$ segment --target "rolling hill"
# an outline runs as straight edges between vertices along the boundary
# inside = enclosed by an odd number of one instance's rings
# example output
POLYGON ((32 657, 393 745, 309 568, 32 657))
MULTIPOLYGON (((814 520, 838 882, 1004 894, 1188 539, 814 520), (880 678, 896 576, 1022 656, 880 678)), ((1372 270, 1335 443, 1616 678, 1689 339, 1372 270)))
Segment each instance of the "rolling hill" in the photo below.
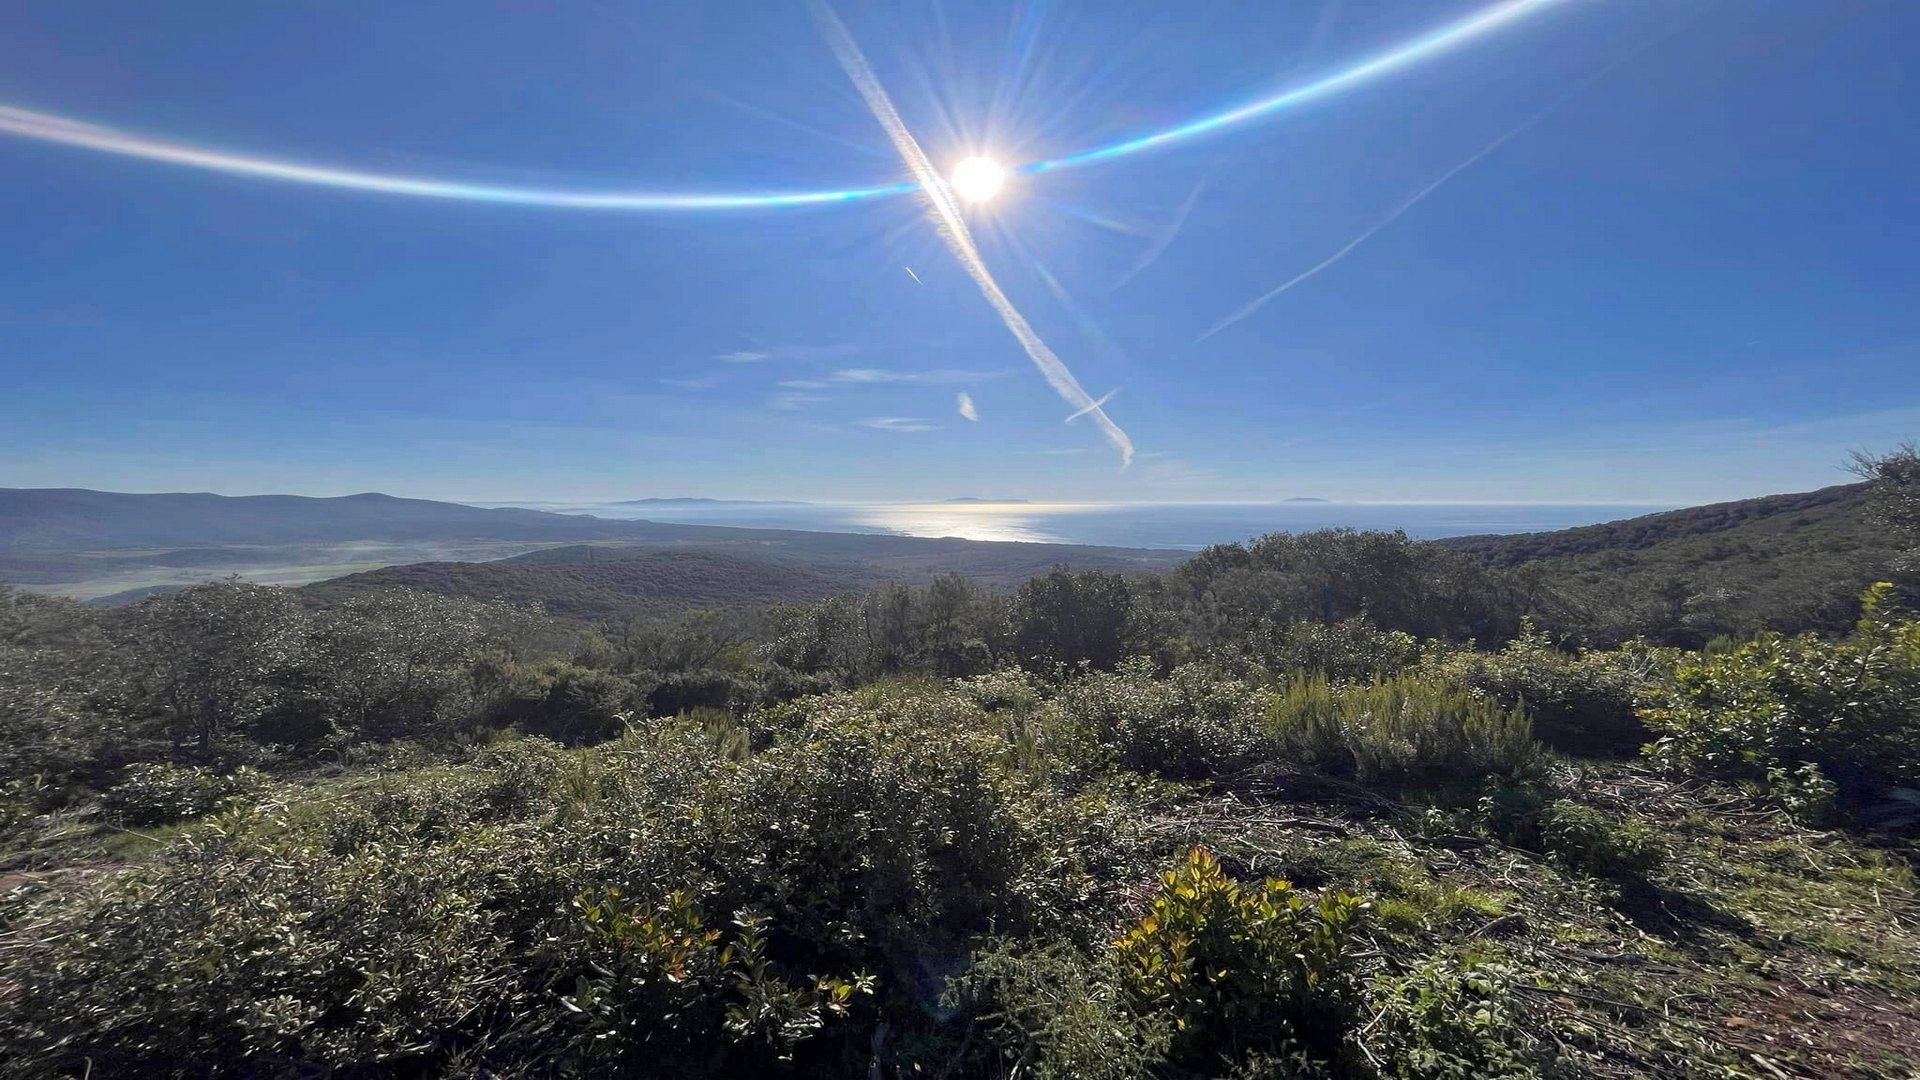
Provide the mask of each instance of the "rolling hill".
POLYGON ((862 589, 881 580, 881 574, 850 563, 805 562, 788 558, 744 555, 708 549, 599 549, 580 547, 537 552, 532 556, 487 562, 427 562, 363 572, 305 586, 308 593, 329 599, 396 585, 465 598, 541 604, 551 613, 570 618, 598 619, 637 609, 657 611, 707 607, 761 607, 775 603, 819 600, 835 593, 862 589))
POLYGON ((1517 570, 1539 585, 1538 605, 1548 625, 1582 626, 1594 640, 1604 643, 1640 633, 1694 645, 1719 632, 1745 633, 1757 629, 1839 631, 1857 617, 1857 598, 1869 583, 1891 577, 1899 546, 1870 516, 1868 484, 1847 484, 1804 493, 1777 495, 1663 512, 1620 521, 1542 533, 1461 537, 1432 542, 1477 558, 1493 567, 1517 570))

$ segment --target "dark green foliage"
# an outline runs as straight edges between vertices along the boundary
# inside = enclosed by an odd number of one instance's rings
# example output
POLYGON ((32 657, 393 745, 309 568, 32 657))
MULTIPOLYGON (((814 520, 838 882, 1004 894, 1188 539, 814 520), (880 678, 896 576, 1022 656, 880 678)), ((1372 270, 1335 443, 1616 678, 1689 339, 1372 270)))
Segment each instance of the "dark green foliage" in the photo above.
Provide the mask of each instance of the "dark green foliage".
POLYGON ((842 1024, 873 988, 872 976, 794 978, 781 972, 768 959, 768 926, 766 918, 742 911, 727 928, 712 928, 687 894, 675 891, 651 908, 630 903, 615 889, 605 889, 575 897, 572 906, 578 917, 569 928, 569 942, 587 966, 559 1002, 574 1017, 568 1024, 582 1034, 583 1067, 596 1072, 632 1073, 643 1059, 663 1070, 680 1071, 673 1063, 708 1061, 714 1066, 738 1069, 790 1061, 797 1046, 830 1026, 842 1024))
POLYGON ((1261 728, 1262 699, 1253 689, 1198 666, 1181 667, 1168 679, 1154 679, 1151 662, 1130 661, 1117 673, 1096 673, 1074 680, 1062 690, 1059 705, 1081 729, 1112 750, 1121 767, 1178 779, 1193 779, 1235 771, 1264 756, 1265 742, 1261 728))
POLYGON ((1497 653, 1465 649, 1432 649, 1421 668, 1435 680, 1477 690, 1508 706, 1523 706, 1532 718, 1535 735, 1555 749, 1585 756, 1632 756, 1649 737, 1636 712, 1639 692, 1666 677, 1677 661, 1677 652, 1634 641, 1614 651, 1567 651, 1558 649, 1529 622, 1497 653))
POLYGON ((609 618, 638 610, 665 611, 692 608, 754 608, 778 602, 810 601, 873 584, 877 575, 850 564, 809 565, 799 561, 702 550, 600 548, 591 560, 553 562, 546 554, 489 562, 438 562, 416 563, 353 574, 307 587, 307 591, 328 597, 350 598, 364 591, 403 588, 455 597, 541 605, 557 616, 585 619, 609 618))
POLYGON ((111 1075, 302 1064, 390 1071, 460 1069, 483 1061, 538 1062, 587 1073, 738 1075, 790 1055, 817 1074, 840 1075, 864 1060, 874 1016, 861 972, 894 989, 880 1015, 898 1030, 927 1025, 945 974, 961 970, 976 938, 988 932, 1087 939, 1098 933, 1102 907, 1089 865, 1111 863, 1112 837, 1098 800, 1058 794, 1047 754, 1016 754, 1000 722, 959 694, 899 688, 814 700, 767 718, 762 752, 716 738, 711 722, 661 720, 592 752, 568 752, 537 740, 507 741, 462 764, 388 776, 196 833, 162 860, 113 881, 100 898, 41 912, 53 925, 10 968, 29 1004, 0 1020, 0 1039, 38 1071, 88 1058, 111 1075), (707 913, 740 912, 730 930, 707 913), (858 1012, 867 1019, 852 1031, 839 1018, 858 1012))
POLYGON ((96 613, 72 601, 23 593, 0 584, 0 830, 64 806, 92 788, 102 787, 117 779, 118 767, 138 750, 128 745, 127 722, 101 700, 101 684, 111 682, 110 652, 96 613))
POLYGON ((1272 649, 1268 643, 1299 620, 1333 623, 1365 616, 1377 628, 1425 637, 1500 639, 1512 633, 1523 609, 1502 580, 1488 573, 1471 559, 1435 545, 1413 541, 1403 533, 1362 532, 1350 529, 1332 529, 1300 534, 1271 534, 1249 543, 1212 546, 1182 565, 1173 575, 1192 610, 1201 638, 1227 649, 1272 649))
POLYGON ((195 587, 149 600, 134 608, 115 626, 116 651, 129 671, 127 688, 134 711, 158 715, 166 734, 178 745, 191 741, 202 755, 211 751, 216 740, 269 711, 296 693, 297 669, 310 629, 308 616, 291 592, 278 588, 232 582, 195 587))
POLYGON ((618 675, 553 659, 523 665, 504 653, 484 654, 472 667, 473 684, 486 719, 494 725, 507 726, 569 744, 602 742, 619 734, 630 717, 643 713, 648 688, 618 675))
POLYGON ((507 638, 515 615, 510 609, 395 588, 360 592, 314 614, 305 666, 309 672, 308 706, 325 714, 352 739, 432 735, 443 731, 473 709, 468 696, 468 666, 479 643, 507 638))
POLYGON ((1649 749, 1654 759, 1673 768, 1765 783, 1814 812, 1823 801, 1822 788, 1830 782, 1844 798, 1859 801, 1891 789, 1920 787, 1920 621, 1895 606, 1891 585, 1870 589, 1863 604, 1866 613, 1851 636, 1837 641, 1766 634, 1727 653, 1704 656, 1679 668, 1671 685, 1653 687, 1641 716, 1661 736, 1649 749))
POLYGON ((1421 663, 1421 642, 1411 634, 1397 630, 1382 630, 1363 617, 1354 617, 1331 623, 1302 620, 1283 625, 1273 624, 1262 625, 1249 640, 1247 658, 1268 672, 1296 675, 1320 675, 1343 681, 1361 681, 1400 673, 1421 663))
POLYGON ((1000 942, 974 955, 967 971, 956 980, 949 997, 974 1008, 995 1033, 1002 1050, 995 1064, 1003 1068, 1025 1063, 1035 1077, 1050 1080, 1128 1080, 1149 1075, 1164 1064, 1175 1034, 1174 1018, 1168 1010, 1138 1010, 1128 991, 1117 951, 1103 944, 1090 952, 1064 942, 1024 951, 1014 942, 1000 942))
POLYGON ((1058 568, 1021 586, 1013 599, 1013 646, 1022 662, 1043 669, 1069 669, 1085 665, 1098 670, 1112 670, 1127 654, 1133 642, 1132 593, 1126 578, 1113 573, 1058 568))
POLYGON ((1641 882, 1668 856, 1666 848, 1652 829, 1637 821, 1567 800, 1557 800, 1547 805, 1539 824, 1540 843, 1544 850, 1569 867, 1600 877, 1627 882, 1641 882))
POLYGON ((258 772, 244 767, 225 774, 207 768, 157 763, 138 763, 128 767, 121 781, 105 792, 101 801, 104 812, 116 821, 132 825, 164 824, 207 815, 236 805, 260 791, 264 780, 258 772))
POLYGON ((1459 538, 1434 542, 1521 575, 1530 613, 1550 633, 1606 647, 1638 636, 1662 643, 1696 648, 1717 635, 1748 636, 1761 630, 1841 632, 1857 614, 1855 599, 1869 583, 1885 576, 1903 544, 1871 518, 1875 493, 1865 483, 1667 512, 1606 524, 1535 534, 1459 538))
POLYGON ((1544 1062, 1522 1048, 1528 1043, 1524 1017, 1516 1009, 1512 993, 1513 973, 1496 963, 1470 959, 1439 959, 1423 964, 1405 976, 1382 978, 1374 989, 1377 1020, 1366 1043, 1381 1075, 1409 1080, 1479 1080, 1540 1076, 1544 1062))

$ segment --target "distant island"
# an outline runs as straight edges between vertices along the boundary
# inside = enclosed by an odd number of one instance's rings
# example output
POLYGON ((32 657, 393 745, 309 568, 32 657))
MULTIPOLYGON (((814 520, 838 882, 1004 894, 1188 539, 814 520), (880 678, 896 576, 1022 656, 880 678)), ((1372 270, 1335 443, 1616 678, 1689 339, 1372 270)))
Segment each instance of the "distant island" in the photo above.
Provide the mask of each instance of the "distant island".
POLYGON ((1031 500, 1022 499, 996 498, 992 499, 975 497, 959 497, 943 500, 948 504, 1029 504, 1031 500))
POLYGON ((1316 497, 1290 497, 1279 501, 1286 503, 1330 503, 1332 500, 1316 497))

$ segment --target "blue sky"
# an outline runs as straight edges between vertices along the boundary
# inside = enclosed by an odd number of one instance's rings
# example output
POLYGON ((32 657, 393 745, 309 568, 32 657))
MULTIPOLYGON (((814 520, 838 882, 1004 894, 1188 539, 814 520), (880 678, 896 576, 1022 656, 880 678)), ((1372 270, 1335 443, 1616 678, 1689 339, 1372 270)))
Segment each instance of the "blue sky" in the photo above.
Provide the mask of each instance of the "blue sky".
MULTIPOLYGON (((1406 501, 1698 502, 1839 483, 1844 454, 1920 435, 1920 88, 1909 64, 1920 8, 1903 0, 1562 0, 1436 54, 1242 124, 1099 163, 1014 177, 999 198, 964 210, 984 267, 1056 355, 1137 449, 1132 466, 1048 384, 912 194, 821 206, 691 211, 582 210, 377 193, 209 171, 10 134, 0 139, 0 485, 567 500, 679 495, 828 499, 1256 500, 1299 495, 1406 501), (1248 303, 1326 262, 1325 267, 1207 337, 1248 303)), ((214 2, 173 5, 16 0, 0 11, 0 107, 258 158, 509 188, 727 193, 864 187, 909 179, 905 164, 802 2, 677 4, 214 2)), ((942 169, 975 152, 1013 164, 1055 159, 1178 125, 1339 72, 1488 8, 1487 0, 1149 4, 949 2, 836 6, 912 135, 942 169)))

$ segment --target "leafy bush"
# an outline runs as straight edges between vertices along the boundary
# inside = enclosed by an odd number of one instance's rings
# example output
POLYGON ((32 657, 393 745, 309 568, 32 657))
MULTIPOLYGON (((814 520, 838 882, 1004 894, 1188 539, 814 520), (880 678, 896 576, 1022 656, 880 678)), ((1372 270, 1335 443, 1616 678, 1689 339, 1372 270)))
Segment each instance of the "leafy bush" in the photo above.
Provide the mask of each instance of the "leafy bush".
POLYGON ((1496 653, 1465 649, 1430 649, 1422 670, 1436 680, 1486 693, 1505 706, 1524 706, 1532 717, 1535 735, 1545 743, 1564 752, 1595 756, 1633 756, 1650 736, 1635 712, 1638 693, 1660 679, 1677 661, 1677 652, 1632 641, 1614 651, 1567 652, 1556 648, 1545 634, 1525 623, 1521 634, 1496 653))
POLYGON ((162 824, 199 817, 230 807, 261 790, 265 777, 246 766, 224 774, 209 768, 162 763, 137 763, 128 767, 122 780, 103 795, 103 809, 113 819, 132 825, 162 824))
POLYGON ((1725 653, 1701 657, 1678 668, 1672 685, 1653 688, 1640 715, 1660 736, 1647 751, 1654 760, 1676 769, 1772 785, 1786 796, 1816 807, 1827 782, 1841 798, 1859 802, 1888 789, 1920 786, 1920 621, 1896 607, 1891 586, 1883 583, 1868 591, 1863 601, 1864 614, 1852 635, 1837 641, 1767 634, 1725 653))
POLYGON ((1264 696, 1253 688, 1198 665, 1182 666, 1168 679, 1154 679, 1152 661, 1137 658, 1123 663, 1118 672, 1089 674, 1069 684, 1060 695, 1061 707, 1074 721, 1085 726, 1099 742, 1113 750, 1121 767, 1178 779, 1196 779, 1242 768, 1267 751, 1261 721, 1264 696))
POLYGON ((1251 657, 1269 672, 1301 676, 1317 674, 1336 680, 1363 680, 1395 674, 1416 666, 1421 660, 1420 641, 1402 630, 1381 630, 1365 618, 1355 617, 1331 623, 1301 620, 1281 625, 1262 625, 1251 634, 1247 645, 1251 657))
POLYGON ((1137 646, 1132 591, 1126 578, 1119 574, 1095 570, 1075 571, 1058 566, 1047 575, 1029 580, 1016 592, 1011 613, 1013 646, 1022 663, 1040 670, 1070 670, 1084 664, 1099 670, 1111 670, 1129 653, 1130 646, 1137 646))
POLYGON ((1381 1075, 1412 1080, 1475 1080, 1539 1076, 1541 1062, 1525 1049, 1529 1038, 1512 996, 1513 975, 1504 967, 1484 961, 1440 959, 1424 963, 1407 975, 1380 978, 1373 989, 1376 1017, 1365 1044, 1381 1075))
POLYGON ((791 979, 769 961, 767 919, 745 911, 736 915, 729 930, 710 928, 689 895, 674 891, 652 909, 635 906, 613 888, 576 896, 566 944, 580 970, 559 1003, 573 1016, 574 1039, 585 1049, 583 1064, 593 1070, 629 1071, 636 1062, 716 1057, 739 1069, 791 1059, 795 1047, 827 1026, 846 1021, 858 999, 871 994, 875 980, 869 975, 791 979), (731 1048, 710 1045, 721 1033, 731 1048))
POLYGON ((1252 1056, 1301 1056, 1310 1061, 1333 1061, 1354 1021, 1358 1003, 1358 963, 1352 954, 1367 905, 1356 897, 1332 891, 1311 902, 1285 882, 1271 879, 1246 890, 1230 879, 1208 850, 1196 847, 1180 865, 1163 873, 1161 890, 1146 914, 1123 932, 1115 943, 1123 985, 1136 1011, 1170 1015, 1176 1029, 1169 1055, 1179 1065, 1217 1075, 1220 1061, 1241 1062, 1252 1056))
POLYGON ((1658 833, 1643 823, 1603 812, 1568 799, 1551 802, 1541 816, 1539 828, 1542 849, 1570 867, 1598 876, 1619 881, 1641 881, 1667 857, 1669 851, 1658 833))

